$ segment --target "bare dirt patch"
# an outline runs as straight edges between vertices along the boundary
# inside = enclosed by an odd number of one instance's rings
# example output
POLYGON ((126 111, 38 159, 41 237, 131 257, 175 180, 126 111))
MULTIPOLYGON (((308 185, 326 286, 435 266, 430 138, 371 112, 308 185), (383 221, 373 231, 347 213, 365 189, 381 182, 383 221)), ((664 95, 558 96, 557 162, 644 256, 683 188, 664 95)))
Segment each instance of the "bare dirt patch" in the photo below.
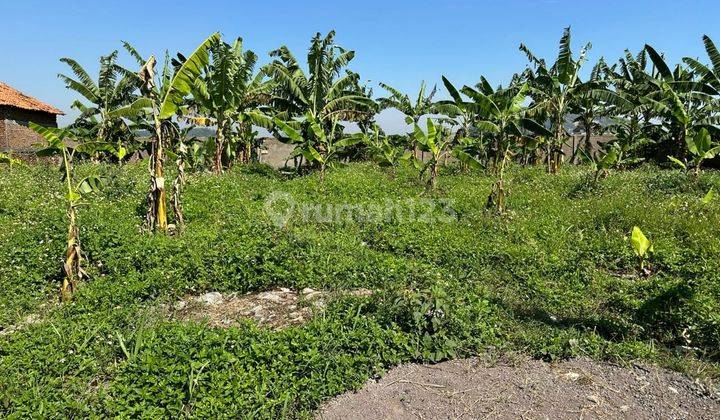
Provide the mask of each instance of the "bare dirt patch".
POLYGON ((189 296, 174 304, 170 310, 170 317, 181 320, 199 322, 207 322, 210 326, 228 328, 248 319, 256 321, 259 326, 276 330, 305 323, 312 315, 314 309, 324 307, 327 301, 332 298, 344 295, 365 296, 371 295, 372 291, 365 289, 360 289, 347 292, 334 292, 320 291, 307 288, 297 292, 285 287, 269 291, 240 294, 232 293, 223 295, 219 292, 212 292, 197 296, 189 296))
POLYGON ((17 324, 6 327, 0 327, 0 336, 9 335, 21 330, 29 326, 43 322, 41 316, 37 314, 30 314, 25 317, 19 322, 17 324))
POLYGON ((318 417, 324 419, 357 419, 376 418, 391 419, 462 418, 540 418, 562 419, 591 418, 699 418, 720 419, 720 399, 717 388, 691 379, 681 374, 654 367, 636 364, 628 368, 581 358, 552 364, 529 359, 516 363, 493 363, 474 358, 429 365, 409 364, 392 369, 381 380, 368 382, 360 391, 339 396, 327 403, 318 413, 318 417))

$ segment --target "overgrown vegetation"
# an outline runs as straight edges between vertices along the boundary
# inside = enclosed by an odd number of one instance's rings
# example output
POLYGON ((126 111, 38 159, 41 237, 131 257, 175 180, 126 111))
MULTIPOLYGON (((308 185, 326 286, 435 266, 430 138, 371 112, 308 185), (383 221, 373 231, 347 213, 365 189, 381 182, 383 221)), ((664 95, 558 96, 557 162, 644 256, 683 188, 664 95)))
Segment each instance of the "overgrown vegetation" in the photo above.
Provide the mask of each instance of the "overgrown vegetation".
POLYGON ((287 192, 298 202, 368 204, 391 200, 399 207, 427 194, 413 166, 399 165, 395 179, 368 162, 329 171, 321 187, 318 175, 283 180, 261 166, 237 167, 222 175, 190 174, 185 193, 186 231, 178 237, 142 235, 143 198, 146 192, 145 166, 79 165, 78 177, 103 176, 109 185, 78 211, 89 280, 80 285, 71 304, 56 305, 55 290, 62 276, 58 263, 65 247, 66 213, 58 203, 64 193, 54 168, 40 166, 4 168, 0 177, 0 278, 0 324, 5 331, 14 324, 25 326, 0 338, 0 413, 15 416, 157 415, 172 416, 254 415, 263 417, 304 416, 331 395, 361 386, 366 379, 400 362, 414 360, 434 361, 481 352, 521 351, 546 359, 583 355, 622 361, 645 359, 694 374, 718 376, 720 359, 719 219, 719 201, 701 202, 709 188, 720 189, 720 178, 713 172, 702 172, 696 184, 679 171, 662 171, 652 167, 615 174, 587 190, 588 170, 570 167, 558 175, 546 175, 541 167, 509 167, 505 176, 514 185, 503 217, 485 211, 485 200, 495 179, 476 171, 441 170, 435 197, 450 200, 456 218, 443 224, 398 219, 330 223, 290 218, 284 227, 277 227, 264 211, 264 200, 272 191, 287 192), (371 297, 349 297, 334 301, 308 324, 274 333, 248 324, 240 328, 220 329, 168 321, 156 309, 189 293, 267 290, 276 286, 340 290, 364 287, 378 291, 371 297), (638 270, 638 257, 627 240, 634 226, 640 226, 655 247, 649 276, 638 270), (37 314, 36 322, 23 324, 29 314, 37 314))

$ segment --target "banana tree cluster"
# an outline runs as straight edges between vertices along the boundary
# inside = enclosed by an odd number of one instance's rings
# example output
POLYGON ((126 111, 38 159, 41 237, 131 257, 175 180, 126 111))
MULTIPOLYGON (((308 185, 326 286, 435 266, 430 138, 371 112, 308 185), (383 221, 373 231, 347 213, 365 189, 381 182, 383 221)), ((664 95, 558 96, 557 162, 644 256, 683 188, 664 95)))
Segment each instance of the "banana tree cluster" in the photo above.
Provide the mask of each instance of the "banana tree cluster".
POLYGON ((333 30, 324 37, 318 33, 312 40, 307 56, 308 73, 306 73, 300 63, 285 45, 269 54, 276 59, 262 70, 274 81, 271 104, 274 115, 274 121, 290 122, 294 119, 304 119, 298 129, 299 138, 303 139, 303 143, 298 143, 286 131, 285 136, 279 134, 286 128, 281 125, 275 125, 274 131, 281 141, 292 142, 302 148, 292 155, 298 158, 296 167, 301 167, 304 161, 317 166, 320 161, 316 159, 308 159, 310 149, 302 145, 313 142, 318 130, 313 125, 320 126, 322 132, 328 134, 337 134, 341 121, 365 121, 377 112, 377 104, 369 97, 367 88, 360 83, 359 75, 347 68, 355 55, 354 51, 345 49, 335 44, 335 32, 333 30))
MULTIPOLYGON (((142 82, 141 89, 145 108, 149 110, 152 117, 151 154, 149 169, 150 175, 150 187, 148 195, 148 207, 146 222, 148 229, 163 231, 168 230, 167 197, 165 183, 165 149, 172 138, 176 138, 177 128, 171 119, 175 116, 182 117, 186 97, 191 93, 196 81, 209 61, 209 52, 212 45, 220 41, 220 35, 215 33, 202 42, 187 58, 180 56, 171 74, 166 60, 164 71, 157 81, 156 60, 154 55, 147 59, 137 75, 142 82)), ((173 206, 177 221, 182 223, 183 219, 179 195, 181 190, 176 186, 173 201, 173 206)), ((184 171, 183 164, 180 160, 178 165, 181 178, 184 171)))
POLYGON ((192 87, 192 97, 196 113, 200 116, 196 120, 202 121, 202 125, 216 126, 214 168, 215 173, 219 173, 235 159, 247 164, 251 158, 251 148, 255 133, 252 129, 253 125, 271 129, 271 119, 266 113, 271 96, 272 82, 266 79, 264 73, 254 71, 258 57, 253 51, 243 51, 242 38, 237 38, 232 45, 218 39, 210 47, 211 57, 203 71, 205 76, 196 78, 192 87))

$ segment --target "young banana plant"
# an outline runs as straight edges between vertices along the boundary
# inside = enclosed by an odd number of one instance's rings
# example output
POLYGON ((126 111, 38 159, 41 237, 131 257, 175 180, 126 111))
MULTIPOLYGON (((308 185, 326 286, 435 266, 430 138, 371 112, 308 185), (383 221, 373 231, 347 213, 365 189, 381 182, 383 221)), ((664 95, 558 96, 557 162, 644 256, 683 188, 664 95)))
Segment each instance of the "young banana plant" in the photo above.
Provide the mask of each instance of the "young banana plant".
POLYGON ((82 144, 74 145, 72 132, 58 128, 44 127, 30 122, 29 127, 42 136, 48 143, 47 147, 37 152, 38 156, 49 156, 60 155, 61 178, 65 185, 66 193, 68 225, 65 259, 62 269, 63 278, 60 290, 61 301, 69 301, 76 289, 78 284, 85 276, 83 268, 83 259, 79 233, 77 210, 84 196, 98 189, 101 184, 100 178, 93 176, 84 178, 78 182, 75 179, 73 167, 73 158, 76 151, 82 151, 82 144))
POLYGON ((645 262, 654 251, 654 247, 650 240, 647 238, 639 227, 634 226, 631 235, 630 242, 634 252, 638 258, 640 272, 647 275, 651 272, 645 267, 645 262))
POLYGON ((591 169, 594 171, 595 175, 594 177, 596 182, 602 178, 606 178, 609 174, 610 169, 614 167, 617 164, 619 156, 619 148, 613 144, 605 151, 600 150, 594 155, 587 155, 584 151, 580 150, 586 157, 589 160, 591 169))
POLYGON ((352 136, 357 138, 366 145, 368 153, 377 164, 381 167, 389 169, 389 175, 391 179, 395 179, 395 168, 403 161, 407 161, 411 160, 413 156, 413 152, 405 151, 403 147, 394 145, 390 141, 379 126, 375 125, 368 133, 358 133, 352 136))
POLYGON ((307 162, 318 165, 320 181, 324 182, 326 168, 336 163, 339 153, 348 147, 352 146, 361 142, 362 138, 355 136, 349 136, 338 140, 338 124, 334 120, 328 133, 327 130, 314 115, 308 112, 305 116, 302 121, 293 121, 288 123, 276 117, 273 121, 276 127, 281 131, 289 138, 289 142, 295 145, 295 149, 291 157, 301 156, 305 158, 307 162), (310 129, 302 131, 295 127, 299 124, 308 124, 310 129), (303 137, 302 132, 308 132, 309 136, 303 137))
POLYGON ((424 163, 423 167, 420 173, 421 178, 426 172, 429 173, 426 186, 428 190, 433 190, 436 188, 439 169, 441 163, 451 152, 451 146, 453 139, 442 125, 434 123, 429 117, 426 123, 426 131, 423 131, 418 124, 414 125, 413 139, 420 145, 421 149, 430 153, 430 157, 428 161, 424 163))
POLYGON ((693 158, 688 162, 683 162, 676 157, 668 156, 671 161, 687 171, 693 169, 693 176, 696 181, 700 173, 702 162, 707 159, 713 159, 720 151, 720 145, 714 145, 709 132, 706 128, 702 128, 696 132, 694 136, 686 136, 686 142, 688 150, 693 158))

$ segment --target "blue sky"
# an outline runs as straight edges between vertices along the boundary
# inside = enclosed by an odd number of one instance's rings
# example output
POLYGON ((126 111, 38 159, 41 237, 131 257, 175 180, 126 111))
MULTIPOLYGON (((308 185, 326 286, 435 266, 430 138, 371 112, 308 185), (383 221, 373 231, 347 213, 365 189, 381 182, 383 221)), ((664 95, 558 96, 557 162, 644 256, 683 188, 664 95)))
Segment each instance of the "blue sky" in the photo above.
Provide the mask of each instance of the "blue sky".
MULTIPOLYGON (((211 0, 201 1, 80 1, 0 0, 3 18, 0 27, 0 80, 69 112, 59 121, 64 125, 72 119, 70 104, 74 98, 55 74, 69 71, 58 59, 64 56, 75 58, 91 72, 96 72, 98 56, 121 48, 120 40, 129 40, 144 54, 162 54, 164 50, 188 52, 210 33, 220 30, 227 39, 243 36, 246 46, 260 55, 262 63, 267 62, 267 52, 285 43, 301 58, 313 33, 336 29, 338 44, 358 52, 352 66, 364 79, 373 82, 383 81, 409 93, 415 93, 421 80, 439 84, 443 74, 458 85, 475 83, 482 74, 494 84, 507 82, 511 75, 525 68, 526 59, 517 46, 523 41, 539 56, 554 57, 557 53, 557 43, 564 26, 572 25, 574 51, 587 41, 593 42, 590 64, 602 56, 613 63, 627 47, 637 52, 647 41, 674 63, 684 56, 700 57, 707 62, 700 37, 706 33, 720 43, 717 19, 720 14, 720 2, 708 0, 624 0, 587 1, 583 0, 425 1, 367 1, 350 3, 334 1, 249 1, 211 0)), ((397 115, 389 111, 378 120, 391 132, 403 125, 397 115)))

